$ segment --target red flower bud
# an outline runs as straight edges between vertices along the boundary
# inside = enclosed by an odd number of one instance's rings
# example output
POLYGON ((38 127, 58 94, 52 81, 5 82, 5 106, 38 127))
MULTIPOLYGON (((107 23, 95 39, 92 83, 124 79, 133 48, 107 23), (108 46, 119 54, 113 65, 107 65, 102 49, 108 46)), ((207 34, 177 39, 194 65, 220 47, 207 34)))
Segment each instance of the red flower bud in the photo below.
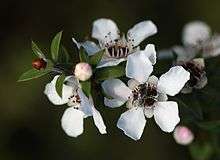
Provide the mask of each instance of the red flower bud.
POLYGON ((43 69, 45 69, 47 64, 47 62, 42 58, 36 58, 38 59, 34 59, 32 62, 32 67, 38 70, 43 69))

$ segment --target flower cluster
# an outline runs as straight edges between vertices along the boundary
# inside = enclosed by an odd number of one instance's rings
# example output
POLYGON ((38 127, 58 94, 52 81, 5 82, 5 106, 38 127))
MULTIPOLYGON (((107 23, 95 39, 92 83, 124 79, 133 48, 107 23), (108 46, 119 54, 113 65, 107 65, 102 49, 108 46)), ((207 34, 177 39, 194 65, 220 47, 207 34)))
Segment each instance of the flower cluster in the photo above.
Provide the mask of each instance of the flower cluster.
POLYGON ((194 94, 194 89, 203 89, 208 83, 204 58, 216 56, 220 53, 220 36, 216 35, 211 36, 211 30, 207 24, 198 21, 187 24, 183 30, 183 46, 175 46, 171 49, 176 58, 173 57, 170 67, 166 72, 159 75, 155 74, 155 70, 160 69, 155 67, 157 61, 163 60, 158 57, 154 44, 148 44, 142 48, 141 43, 147 38, 157 33, 157 26, 150 20, 143 21, 135 25, 125 34, 119 31, 118 27, 114 21, 102 18, 93 22, 91 37, 96 40, 90 40, 79 42, 74 38, 72 39, 77 48, 79 53, 76 58, 79 63, 74 63, 66 49, 61 43, 62 32, 59 32, 54 38, 51 45, 51 58, 47 58, 43 51, 32 41, 32 47, 33 53, 38 57, 32 61, 32 69, 24 73, 19 79, 19 81, 24 81, 40 77, 52 72, 52 81, 45 85, 44 93, 54 105, 64 105, 68 106, 64 112, 61 121, 61 125, 66 134, 72 137, 76 137, 82 134, 84 129, 83 119, 92 116, 95 125, 101 134, 107 133, 104 121, 100 113, 95 107, 99 106, 101 111, 103 105, 112 108, 123 107, 127 110, 118 118, 117 126, 126 135, 134 140, 139 140, 143 133, 148 118, 153 118, 161 130, 169 133, 174 131, 173 135, 177 143, 184 145, 190 144, 194 140, 194 135, 192 132, 181 119, 183 116, 179 110, 181 104, 186 104, 180 97, 185 95, 183 93, 194 94), (180 126, 176 127, 180 122, 180 126))

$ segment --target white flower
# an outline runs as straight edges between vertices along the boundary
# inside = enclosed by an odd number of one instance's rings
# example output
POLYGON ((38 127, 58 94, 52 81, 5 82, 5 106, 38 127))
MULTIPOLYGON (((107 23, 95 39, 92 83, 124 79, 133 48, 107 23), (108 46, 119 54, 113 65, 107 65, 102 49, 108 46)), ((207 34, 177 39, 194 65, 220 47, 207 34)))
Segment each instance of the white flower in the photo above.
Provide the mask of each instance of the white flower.
POLYGON ((205 23, 200 21, 194 21, 185 25, 183 29, 182 38, 183 43, 185 46, 190 45, 194 46, 201 45, 209 39, 211 35, 211 30, 209 26, 205 23))
POLYGON ((143 40, 152 35, 156 33, 157 33, 157 29, 155 25, 154 25, 152 21, 143 21, 137 24, 127 32, 126 38, 125 35, 120 36, 120 32, 116 24, 112 20, 103 18, 95 21, 94 20, 92 31, 92 37, 98 40, 101 48, 106 50, 105 54, 98 67, 100 67, 113 66, 118 64, 123 61, 125 61, 127 57, 133 53, 137 52, 139 50, 138 46, 143 40))
POLYGON ((173 136, 176 142, 177 143, 181 145, 187 145, 191 144, 194 139, 194 135, 190 129, 185 126, 177 126, 174 131, 173 134, 173 136))
POLYGON ((75 77, 80 80, 83 81, 85 81, 89 79, 92 75, 92 70, 91 66, 87 63, 82 62, 77 64, 76 64, 74 72, 75 77))
POLYGON ((126 67, 126 76, 130 78, 136 78, 140 83, 144 83, 147 79, 153 70, 153 66, 156 62, 156 55, 155 46, 152 44, 148 44, 145 48, 145 50, 139 50, 138 46, 143 40, 157 32, 156 26, 150 21, 144 21, 137 24, 132 28, 128 32, 126 38, 124 36, 120 37, 119 31, 117 25, 112 20, 103 18, 96 20, 93 24, 92 37, 99 41, 100 47, 99 47, 90 41, 82 42, 77 42, 73 37, 73 41, 77 46, 79 48, 84 47, 88 54, 92 55, 100 50, 105 49, 105 53, 103 57, 97 67, 98 68, 117 65, 122 62, 127 60, 126 67))
POLYGON ((216 34, 214 35, 211 34, 211 30, 209 26, 205 23, 200 21, 194 21, 189 23, 184 26, 182 34, 182 38, 183 46, 175 46, 174 45, 173 50, 177 55, 177 60, 180 61, 180 60, 185 61, 191 60, 197 56, 198 54, 202 54, 200 55, 205 58, 217 56, 220 54, 220 36, 216 34))
POLYGON ((66 104, 70 107, 65 110, 65 111, 62 117, 61 122, 62 127, 66 134, 72 137, 76 137, 83 133, 83 119, 89 116, 92 116, 95 124, 101 134, 105 134, 106 132, 106 127, 100 114, 95 108, 93 104, 92 98, 87 98, 80 87, 80 85, 77 79, 72 76, 66 77, 65 82, 65 84, 63 84, 62 97, 62 98, 57 94, 55 86, 58 78, 58 76, 55 76, 53 80, 51 82, 46 85, 44 93, 45 93, 50 101, 55 105, 61 105, 66 104))
POLYGON ((190 80, 186 83, 184 87, 181 91, 183 93, 188 94, 186 93, 190 93, 194 90, 192 89, 201 89, 205 87, 207 85, 208 81, 205 70, 205 63, 203 58, 195 58, 195 59, 188 61, 181 61, 177 62, 177 65, 181 65, 183 68, 189 72, 190 72, 190 80))
POLYGON ((140 139, 144 129, 146 121, 145 117, 150 118, 154 116, 156 122, 163 131, 168 132, 172 132, 180 120, 178 110, 178 106, 176 102, 171 101, 167 101, 167 95, 173 96, 177 94, 182 88, 189 79, 190 75, 182 66, 176 66, 171 68, 168 72, 162 75, 159 79, 155 76, 147 77, 147 81, 143 84, 141 84, 137 81, 132 79, 128 81, 128 88, 120 79, 115 79, 107 80, 102 83, 102 88, 106 94, 112 97, 111 99, 105 97, 104 102, 106 106, 113 108, 118 107, 122 105, 127 102, 126 106, 129 110, 122 114, 119 119, 117 124, 118 128, 122 129, 126 135, 130 137, 135 140, 140 139))

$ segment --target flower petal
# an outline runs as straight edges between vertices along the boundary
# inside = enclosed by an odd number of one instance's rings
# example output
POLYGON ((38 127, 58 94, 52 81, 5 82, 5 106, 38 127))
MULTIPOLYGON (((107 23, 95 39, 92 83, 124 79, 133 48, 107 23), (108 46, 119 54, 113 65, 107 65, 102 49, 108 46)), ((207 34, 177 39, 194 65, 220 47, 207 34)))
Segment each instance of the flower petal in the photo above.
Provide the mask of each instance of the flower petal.
POLYGON ((153 68, 152 64, 145 53, 145 51, 138 51, 128 56, 128 58, 126 66, 126 75, 127 77, 135 79, 141 83, 145 83, 149 77, 153 70, 153 68))
POLYGON ((218 35, 214 35, 208 43, 204 46, 203 51, 203 56, 206 57, 214 57, 220 55, 220 35, 216 34, 218 35))
POLYGON ((93 119, 95 124, 101 134, 106 134, 107 133, 106 130, 106 126, 105 125, 102 117, 98 110, 95 110, 97 109, 93 106, 92 105, 92 109, 93 119))
POLYGON ((109 19, 101 18, 102 19, 97 19, 99 20, 94 21, 92 31, 92 37, 100 41, 104 42, 108 42, 112 40, 114 40, 119 38, 119 30, 117 26, 113 21, 109 19))
POLYGON ((99 51, 100 51, 100 49, 94 42, 90 41, 81 42, 77 42, 75 38, 72 38, 73 41, 77 46, 79 50, 81 46, 82 47, 85 49, 89 56, 93 55, 99 51))
POLYGON ((147 118, 152 118, 154 113, 154 112, 153 108, 149 108, 145 107, 144 109, 144 113, 147 118))
POLYGON ((61 124, 63 129, 67 135, 72 137, 76 137, 82 134, 83 132, 83 120, 84 114, 83 112, 73 108, 74 107, 69 107, 71 108, 67 108, 64 113, 61 120, 61 124))
POLYGON ((156 53, 155 46, 153 44, 149 44, 145 47, 145 51, 149 59, 153 65, 156 63, 156 53))
POLYGON ((104 97, 104 102, 105 106, 112 108, 116 108, 121 106, 126 102, 124 100, 112 99, 111 99, 104 97))
POLYGON ((124 61, 126 61, 126 59, 124 58, 115 59, 111 58, 106 58, 108 59, 102 59, 98 64, 96 68, 99 68, 111 66, 116 66, 120 63, 124 61))
POLYGON ((110 80, 106 80, 102 83, 102 87, 105 93, 113 98, 120 100, 122 100, 126 101, 131 94, 131 90, 120 80, 118 79, 108 79, 110 80))
POLYGON ((129 81, 128 79, 127 85, 128 83, 128 87, 132 90, 133 90, 139 85, 141 84, 136 80, 134 79, 130 79, 129 81))
POLYGON ((182 34, 183 40, 182 40, 184 45, 192 45, 194 46, 203 44, 206 41, 210 38, 211 30, 209 26, 205 23, 200 21, 194 21, 189 23, 184 26, 183 32, 182 34))
POLYGON ((77 92, 79 96, 81 101, 80 104, 79 110, 83 112, 84 114, 84 118, 89 117, 87 116, 92 116, 92 107, 93 107, 88 98, 83 92, 80 88, 77 90, 77 92))
POLYGON ((155 104, 154 113, 154 118, 156 122, 159 126, 164 132, 172 132, 177 124, 178 124, 180 120, 179 115, 178 106, 176 102, 170 101, 166 101, 168 102, 158 102, 155 104))
POLYGON ((180 92, 180 91, 184 86, 186 82, 190 79, 190 73, 187 71, 181 66, 174 66, 176 67, 172 67, 169 71, 162 75, 159 79, 157 88, 159 92, 165 93, 171 96, 173 96, 180 92))
POLYGON ((172 49, 172 50, 177 56, 177 61, 188 61, 192 59, 196 56, 197 50, 197 48, 193 47, 186 47, 178 46, 174 46, 172 49))
POLYGON ((119 119, 117 123, 117 127, 124 131, 125 134, 129 137, 135 140, 139 140, 140 139, 142 134, 145 127, 146 121, 143 110, 143 108, 137 107, 139 108, 134 108, 127 111, 122 114, 119 119))
POLYGON ((69 100, 68 98, 72 95, 73 91, 73 87, 71 86, 65 85, 64 83, 62 93, 62 98, 60 97, 56 91, 56 86, 55 88, 56 82, 59 76, 55 76, 53 80, 49 83, 46 86, 44 92, 44 94, 46 94, 49 100, 55 105, 61 105, 66 104, 69 100))
POLYGON ((132 41, 132 42, 134 46, 138 46, 143 40, 150 36, 155 34, 156 32, 157 34, 157 28, 155 24, 151 21, 143 21, 135 25, 128 31, 127 36, 128 40, 132 41))

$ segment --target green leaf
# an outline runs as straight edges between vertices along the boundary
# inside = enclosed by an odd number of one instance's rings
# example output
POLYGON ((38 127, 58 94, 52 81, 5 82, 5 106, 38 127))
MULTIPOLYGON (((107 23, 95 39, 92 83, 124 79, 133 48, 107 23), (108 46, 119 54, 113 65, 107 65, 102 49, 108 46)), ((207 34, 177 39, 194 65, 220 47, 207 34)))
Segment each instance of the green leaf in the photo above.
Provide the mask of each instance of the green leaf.
POLYGON ((87 80, 89 81, 81 81, 80 83, 83 91, 88 98, 91 94, 91 81, 87 80))
POLYGON ((189 148, 190 152, 191 155, 194 160, 209 160, 213 153, 213 149, 211 145, 207 143, 201 144, 197 143, 193 143, 189 148))
POLYGON ((212 132, 216 132, 219 133, 220 131, 220 120, 216 121, 212 121, 206 122, 197 123, 198 127, 199 127, 204 130, 212 132))
POLYGON ((63 86, 63 84, 65 80, 65 74, 61 74, 58 78, 56 82, 55 88, 56 86, 56 91, 61 98, 62 98, 63 86))
POLYGON ((45 69, 41 70, 31 69, 24 73, 19 77, 18 82, 27 81, 29 80, 38 78, 43 76, 51 72, 53 67, 53 63, 49 60, 47 60, 47 67, 45 69))
POLYGON ((89 57, 89 64, 94 65, 96 66, 100 61, 102 58, 105 51, 106 50, 102 50, 89 57))
POLYGON ((81 47, 79 51, 79 54, 80 62, 87 62, 88 64, 89 59, 88 55, 82 47, 81 47))
POLYGON ((45 58, 45 56, 41 50, 33 40, 32 43, 31 41, 32 50, 37 57, 41 58, 45 58))
POLYGON ((51 71, 49 70, 41 70, 31 69, 21 75, 19 79, 18 78, 18 82, 32 80, 30 79, 35 79, 47 74, 51 71))
POLYGON ((66 48, 65 48, 62 44, 61 49, 59 56, 59 62, 64 63, 68 63, 70 59, 69 53, 68 52, 66 48))
POLYGON ((51 51, 52 59, 56 62, 57 62, 59 54, 60 43, 62 35, 62 31, 56 34, 56 35, 53 39, 51 45, 51 51))
POLYGON ((99 69, 96 70, 95 75, 96 80, 101 81, 108 79, 114 78, 121 77, 125 75, 125 68, 122 66, 113 66, 111 67, 106 67, 99 69))

